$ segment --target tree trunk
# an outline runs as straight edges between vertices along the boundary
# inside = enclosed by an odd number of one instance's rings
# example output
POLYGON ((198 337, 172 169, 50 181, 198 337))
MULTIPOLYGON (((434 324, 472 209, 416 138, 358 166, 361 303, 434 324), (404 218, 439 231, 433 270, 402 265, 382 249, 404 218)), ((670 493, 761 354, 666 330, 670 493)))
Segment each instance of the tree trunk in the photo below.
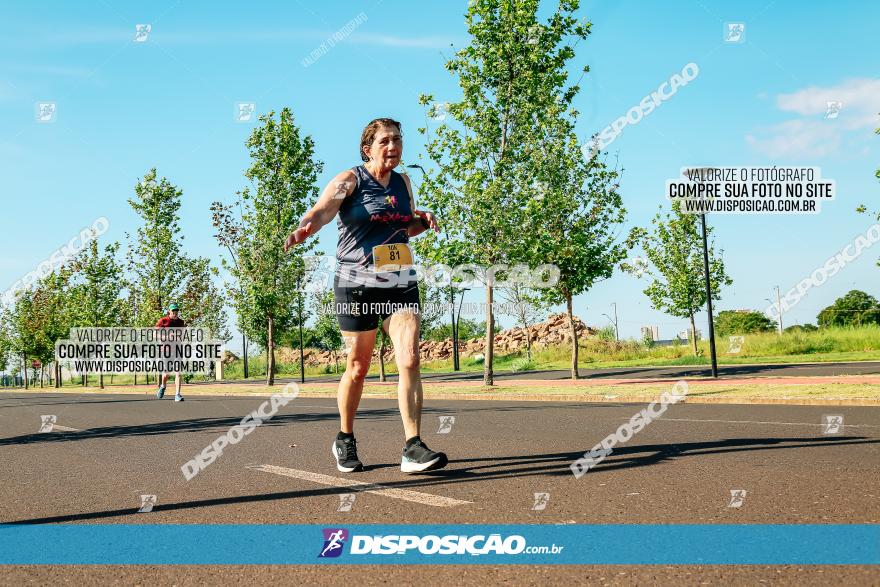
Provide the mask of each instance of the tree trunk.
POLYGON ((243 350, 243 375, 244 379, 247 379, 249 375, 248 366, 248 362, 247 341, 246 337, 243 333, 242 337, 243 347, 242 352, 243 350))
POLYGON ((529 362, 530 362, 532 357, 531 350, 531 335, 530 330, 528 325, 526 325, 526 333, 527 353, 527 357, 529 362))
POLYGON ((99 374, 99 387, 102 389, 104 389, 104 385, 103 372, 102 372, 100 373, 99 374))
POLYGON ((274 318, 270 315, 268 318, 268 331, 266 371, 267 379, 267 386, 274 386, 275 357, 274 352, 275 348, 274 333, 274 318))
POLYGON ((137 384, 137 373, 134 373, 134 386, 138 385, 137 384))
POLYGON ((493 302, 493 287, 487 283, 486 286, 486 337, 484 367, 484 385, 494 385, 493 361, 494 357, 494 318, 492 302, 493 302))
POLYGON ((62 376, 61 367, 60 363, 56 360, 54 364, 55 370, 55 388, 61 388, 62 384, 62 376))
POLYGON ((578 352, 579 354, 577 331, 573 317, 572 298, 571 294, 567 292, 566 298, 567 311, 571 336, 572 348, 572 356, 571 371, 572 379, 577 380, 579 377, 578 362, 578 352))
POLYGON ((26 362, 26 356, 22 354, 22 365, 23 377, 24 389, 27 390, 28 388, 27 367, 26 362))
POLYGON ((40 388, 43 389, 44 387, 44 375, 45 373, 44 366, 41 362, 40 371, 40 388))
POLYGON ((690 315, 691 332, 691 336, 693 355, 696 356, 698 355, 698 350, 697 345, 695 324, 694 315, 692 312, 690 315))
POLYGON ((380 336, 379 363, 380 370, 379 377, 379 382, 385 382, 386 378, 384 361, 385 347, 386 339, 385 338, 384 331, 380 325, 380 336))

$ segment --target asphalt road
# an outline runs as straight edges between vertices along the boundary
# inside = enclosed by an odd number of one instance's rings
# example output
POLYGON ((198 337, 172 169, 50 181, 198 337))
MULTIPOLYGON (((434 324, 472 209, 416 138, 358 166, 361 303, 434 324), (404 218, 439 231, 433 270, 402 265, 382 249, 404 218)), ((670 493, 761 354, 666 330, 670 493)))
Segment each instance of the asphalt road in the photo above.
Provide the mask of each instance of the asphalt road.
MULTIPOLYGON (((720 377, 729 378, 770 377, 800 377, 856 375, 869 375, 880 374, 880 362, 866 361, 864 362, 846 362, 760 365, 720 365, 718 369, 720 377)), ((601 369, 580 368, 580 377, 591 380, 612 379, 658 379, 692 377, 711 377, 711 371, 709 366, 668 366, 664 367, 624 367, 601 369)), ((525 372, 495 371, 494 376, 497 381, 516 379, 564 380, 572 377, 569 368, 559 370, 538 370, 525 372)), ((484 372, 472 372, 422 373, 422 379, 429 381, 482 381, 484 372)), ((264 384, 264 379, 226 380, 221 383, 243 383, 264 384)), ((306 381, 332 381, 340 379, 336 375, 317 378, 306 377, 306 381)), ((299 377, 278 379, 280 381, 299 381, 299 377)), ((396 381, 396 374, 388 374, 387 380, 396 381)), ((378 375, 371 375, 367 380, 378 380, 378 375)))
MULTIPOLYGON (((2 522, 59 523, 253 523, 280 524, 430 523, 631 524, 658 523, 880 523, 880 407, 676 404, 579 480, 572 475, 569 464, 643 407, 634 404, 541 402, 427 401, 422 436, 431 447, 448 453, 451 461, 446 470, 416 477, 403 475, 398 468, 404 437, 394 400, 363 400, 356 429, 365 472, 346 476, 337 472, 329 452, 338 425, 334 399, 301 398, 294 401, 188 482, 179 467, 258 406, 265 398, 192 396, 183 403, 129 395, 30 393, 0 393, 0 518, 2 522), (408 499, 345 486, 348 479, 407 491, 408 499), (843 414, 845 427, 836 435, 822 434, 823 414, 843 414), (137 513, 141 494, 157 495, 156 505, 150 513, 137 513), (56 432, 39 433, 42 415, 56 415, 56 432), (342 493, 356 496, 349 512, 338 512, 342 493), (730 507, 731 490, 747 490, 740 507, 730 507), (534 510, 536 492, 550 494, 545 510, 534 510), (454 416, 450 431, 440 434, 440 419, 454 416)), ((492 570, 493 577, 513 583, 544 584, 551 580, 609 584, 695 582, 698 576, 725 582, 796 584, 879 584, 876 567, 827 567, 819 575, 799 567, 720 567, 705 568, 665 567, 570 567, 492 570)), ((331 581, 316 568, 251 570, 247 567, 181 568, 175 573, 165 566, 149 577, 156 582, 198 583, 248 579, 253 573, 282 582, 337 582, 349 576, 368 584, 406 581, 408 569, 374 569, 369 578, 355 568, 334 570, 331 581)), ((65 568, 65 574, 141 581, 147 568, 65 568)), ((0 582, 47 581, 56 571, 49 566, 0 569, 0 582)), ((448 575, 450 568, 420 567, 417 573, 427 585, 448 575)), ((470 568, 460 573, 462 583, 476 584, 486 569, 470 568)))

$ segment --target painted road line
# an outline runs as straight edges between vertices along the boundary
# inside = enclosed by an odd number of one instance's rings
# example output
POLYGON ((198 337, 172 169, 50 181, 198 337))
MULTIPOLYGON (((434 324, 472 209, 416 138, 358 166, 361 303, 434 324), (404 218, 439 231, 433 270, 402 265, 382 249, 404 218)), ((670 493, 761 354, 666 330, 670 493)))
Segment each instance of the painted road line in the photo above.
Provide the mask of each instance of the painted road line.
POLYGON ((344 487, 359 491, 367 492, 436 507, 450 507, 473 503, 473 502, 461 500, 414 491, 387 487, 380 484, 362 482, 305 471, 265 464, 256 466, 251 466, 247 468, 308 481, 324 485, 344 487))
MULTIPOLYGON (((670 418, 659 418, 653 421, 664 421, 687 422, 697 423, 701 422, 712 423, 751 424, 772 425, 786 425, 797 426, 820 427, 824 424, 820 423, 792 422, 756 421, 725 420, 717 419, 692 419, 670 418)), ((880 428, 880 425, 858 424, 844 424, 848 428, 880 428)))
POLYGON ((52 431, 72 432, 81 431, 80 429, 73 428, 60 425, 56 424, 52 424, 52 431))

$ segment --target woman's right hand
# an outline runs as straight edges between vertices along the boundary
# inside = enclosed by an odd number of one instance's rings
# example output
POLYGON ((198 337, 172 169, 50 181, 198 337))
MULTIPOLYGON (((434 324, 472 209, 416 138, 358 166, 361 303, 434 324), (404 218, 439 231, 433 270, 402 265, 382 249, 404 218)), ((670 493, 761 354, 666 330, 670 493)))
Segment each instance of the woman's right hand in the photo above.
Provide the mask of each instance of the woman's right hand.
POLYGON ((301 243, 309 236, 311 235, 312 222, 310 221, 304 226, 297 228, 287 239, 284 246, 285 252, 289 251, 294 245, 301 243))

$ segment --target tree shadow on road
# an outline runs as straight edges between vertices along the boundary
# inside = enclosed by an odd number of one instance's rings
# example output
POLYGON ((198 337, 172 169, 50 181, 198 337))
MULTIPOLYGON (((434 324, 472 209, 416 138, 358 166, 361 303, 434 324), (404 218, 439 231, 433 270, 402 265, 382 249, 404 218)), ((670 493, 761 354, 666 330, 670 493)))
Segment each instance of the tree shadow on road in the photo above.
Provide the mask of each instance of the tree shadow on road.
MULTIPOLYGON (((655 465, 664 462, 708 455, 769 450, 781 450, 879 444, 880 440, 856 436, 823 437, 737 438, 709 441, 668 444, 652 444, 616 447, 610 457, 586 474, 594 476, 632 468, 655 465)), ((450 460, 449 468, 397 481, 378 481, 364 477, 356 480, 379 484, 383 488, 411 489, 440 487, 456 484, 528 477, 567 477, 570 483, 578 483, 569 466, 583 455, 583 451, 457 459, 450 460)), ((153 506, 153 512, 166 511, 193 510, 206 507, 253 503, 331 495, 375 489, 375 484, 362 487, 353 486, 325 487, 305 490, 194 500, 153 506)), ((136 513, 136 508, 121 509, 19 520, 5 523, 16 524, 35 524, 77 522, 127 516, 136 513)), ((370 466, 369 471, 396 466, 395 464, 378 464, 370 466)))

